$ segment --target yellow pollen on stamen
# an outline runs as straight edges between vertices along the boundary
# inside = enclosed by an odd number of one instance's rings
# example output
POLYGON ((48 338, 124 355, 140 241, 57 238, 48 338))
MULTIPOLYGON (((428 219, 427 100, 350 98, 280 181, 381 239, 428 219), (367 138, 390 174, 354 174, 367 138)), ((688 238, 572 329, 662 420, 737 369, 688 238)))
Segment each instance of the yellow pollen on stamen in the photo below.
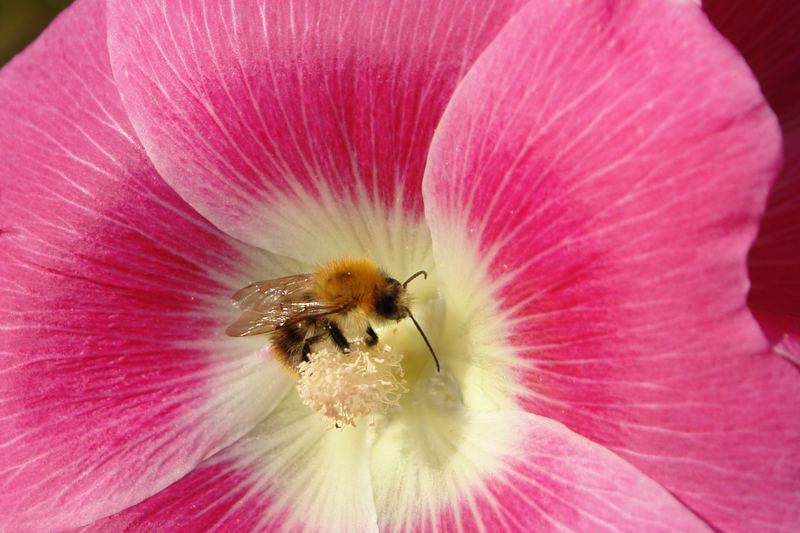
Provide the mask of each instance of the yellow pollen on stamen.
POLYGON ((309 362, 304 362, 299 365, 300 378, 296 386, 301 400, 307 405, 335 423, 338 428, 347 424, 355 426, 355 420, 364 415, 385 413, 390 407, 399 405, 399 400, 408 390, 401 365, 403 355, 393 353, 387 344, 380 348, 368 349, 360 344, 345 352, 325 349, 309 354, 309 362))

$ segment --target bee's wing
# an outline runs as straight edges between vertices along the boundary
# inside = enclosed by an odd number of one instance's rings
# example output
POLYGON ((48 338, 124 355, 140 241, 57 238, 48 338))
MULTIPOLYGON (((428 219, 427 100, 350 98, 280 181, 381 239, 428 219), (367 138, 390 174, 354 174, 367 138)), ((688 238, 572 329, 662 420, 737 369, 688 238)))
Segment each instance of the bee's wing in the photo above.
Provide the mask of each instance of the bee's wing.
POLYGON ((309 296, 313 274, 301 274, 272 280, 267 280, 254 283, 238 291, 233 295, 232 300, 235 306, 244 311, 239 319, 226 329, 226 334, 238 337, 270 333, 278 328, 292 325, 307 319, 333 314, 344 310, 345 306, 326 304, 312 300, 309 296))
POLYGON ((261 309, 247 309, 237 321, 227 328, 226 333, 230 336, 240 337, 270 333, 281 327, 287 327, 308 319, 321 317, 341 312, 347 309, 347 306, 325 304, 313 301, 284 301, 276 303, 269 307, 261 309))
POLYGON ((271 320, 269 316, 262 313, 251 310, 247 310, 240 316, 238 320, 229 326, 226 330, 227 335, 233 337, 239 337, 269 333, 276 329, 275 321, 271 320))
POLYGON ((280 278, 255 282, 237 291, 232 297, 232 303, 238 308, 245 310, 252 309, 256 310, 260 309, 264 310, 273 306, 282 300, 291 299, 304 290, 310 288, 313 276, 312 274, 300 274, 280 278))

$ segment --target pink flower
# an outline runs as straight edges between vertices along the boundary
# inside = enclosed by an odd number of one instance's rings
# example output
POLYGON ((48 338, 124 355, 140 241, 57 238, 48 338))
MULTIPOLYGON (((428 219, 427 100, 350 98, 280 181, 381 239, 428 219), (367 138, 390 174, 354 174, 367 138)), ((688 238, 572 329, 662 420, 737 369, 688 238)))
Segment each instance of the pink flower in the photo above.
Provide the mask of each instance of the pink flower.
MULTIPOLYGON (((788 359, 776 355, 747 307, 747 254, 781 163, 780 128, 742 57, 713 28, 695 2, 669 0, 336 2, 178 1, 108 2, 84 0, 67 10, 39 40, 0 73, 2 246, 0 424, 0 530, 130 530, 538 531, 551 529, 785 531, 800 526, 800 377, 788 359), (250 281, 307 271, 320 261, 347 255, 369 257, 400 279, 424 267, 432 276, 413 285, 416 312, 443 363, 437 375, 423 343, 406 322, 378 333, 402 360, 410 390, 394 410, 338 431, 299 400, 292 379, 273 362, 266 337, 230 338, 223 331, 237 317, 229 296, 250 281)), ((794 215, 771 210, 761 232, 769 233, 770 216, 796 224, 794 215)), ((752 259, 754 309, 759 288, 758 261, 752 259)), ((785 114, 780 114, 789 149, 794 145, 785 114)), ((770 302, 792 302, 781 289, 770 302)))

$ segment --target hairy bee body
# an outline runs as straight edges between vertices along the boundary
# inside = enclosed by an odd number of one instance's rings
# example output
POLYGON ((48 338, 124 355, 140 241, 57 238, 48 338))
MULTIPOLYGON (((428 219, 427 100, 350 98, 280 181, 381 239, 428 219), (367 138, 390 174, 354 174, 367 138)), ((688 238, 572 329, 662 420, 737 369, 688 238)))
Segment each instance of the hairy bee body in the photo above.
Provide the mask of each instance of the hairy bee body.
POLYGON ((366 315, 375 314, 375 299, 385 292, 393 280, 383 272, 373 263, 364 259, 339 259, 323 265, 314 273, 314 297, 330 304, 356 309, 366 315))
POLYGON ((253 283, 234 294, 233 303, 243 311, 241 317, 226 330, 229 336, 269 335, 276 359, 294 373, 310 353, 325 343, 344 351, 349 348, 351 340, 362 338, 367 345, 374 345, 379 340, 370 322, 381 323, 391 320, 400 320, 409 316, 410 299, 404 285, 389 276, 368 259, 339 259, 322 265, 313 272, 253 283))
POLYGON ((302 323, 278 329, 272 334, 272 339, 271 339, 274 357, 280 363, 289 370, 295 371, 301 363, 308 358, 308 353, 305 353, 306 340, 309 336, 314 337, 322 333, 322 328, 312 321, 305 321, 302 323))

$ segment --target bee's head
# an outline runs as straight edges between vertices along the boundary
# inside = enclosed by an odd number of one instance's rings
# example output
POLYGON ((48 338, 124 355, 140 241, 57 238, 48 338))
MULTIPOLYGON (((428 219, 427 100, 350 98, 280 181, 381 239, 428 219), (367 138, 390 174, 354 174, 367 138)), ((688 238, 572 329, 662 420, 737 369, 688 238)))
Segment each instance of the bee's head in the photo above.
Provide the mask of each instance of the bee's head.
POLYGON ((408 308, 410 304, 410 299, 404 285, 394 278, 386 277, 379 292, 376 296, 375 305, 375 311, 378 316, 387 320, 401 320, 408 316, 408 308))
POLYGON ((401 283, 395 279, 387 276, 384 280, 383 289, 376 299, 375 306, 376 313, 383 318, 388 319, 400 320, 406 318, 410 318, 426 344, 434 360, 437 372, 440 372, 440 365, 437 357, 427 337, 417 321, 410 311, 410 297, 406 290, 407 285, 413 280, 419 276, 424 276, 427 280, 427 271, 421 270, 409 277, 405 282, 401 283))
POLYGON ((375 313, 382 318, 389 320, 401 320, 410 316, 410 310, 411 298, 408 294, 406 288, 409 283, 417 277, 422 276, 427 279, 427 271, 421 270, 409 277, 405 282, 401 283, 397 280, 388 276, 385 276, 381 287, 376 295, 375 306, 375 313))

